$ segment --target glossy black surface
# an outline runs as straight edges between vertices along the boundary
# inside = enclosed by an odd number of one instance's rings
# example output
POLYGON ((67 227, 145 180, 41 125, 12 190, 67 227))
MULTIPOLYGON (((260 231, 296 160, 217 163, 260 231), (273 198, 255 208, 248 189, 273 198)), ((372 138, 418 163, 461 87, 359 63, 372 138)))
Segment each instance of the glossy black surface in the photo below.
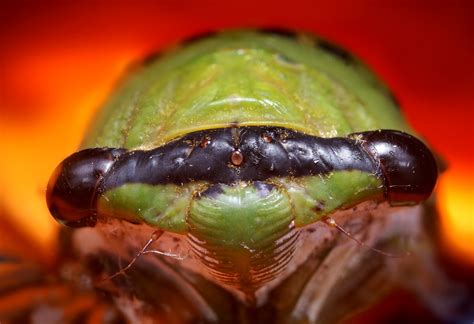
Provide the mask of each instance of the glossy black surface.
POLYGON ((378 163, 383 175, 386 193, 388 200, 392 202, 417 202, 422 201, 428 198, 434 188, 437 179, 438 169, 433 155, 424 143, 412 136, 405 133, 394 131, 375 131, 361 133, 364 140, 362 144, 378 163))
POLYGON ((173 183, 179 185, 200 180, 216 184, 230 184, 240 181, 262 181, 276 177, 298 177, 325 174, 340 170, 358 170, 376 175, 384 181, 386 198, 393 203, 418 202, 424 200, 431 194, 437 178, 437 168, 432 154, 424 144, 413 136, 397 131, 387 130, 369 131, 338 138, 320 138, 287 129, 274 127, 231 127, 191 133, 155 149, 146 151, 140 150, 127 151, 123 149, 109 148, 85 149, 66 158, 52 176, 48 189, 48 205, 53 216, 61 222, 71 226, 93 225, 95 221, 95 200, 99 194, 128 183, 165 184, 173 183), (236 151, 240 158, 236 164, 236 151))
POLYGON ((130 183, 165 184, 169 183, 180 184, 201 180, 209 182, 230 184, 239 181, 261 181, 273 177, 300 176, 324 174, 337 170, 359 170, 367 172, 377 172, 374 161, 355 140, 348 138, 320 138, 281 128, 253 127, 242 127, 240 128, 225 128, 192 133, 156 149, 145 151, 140 150, 125 152, 115 163, 104 180, 103 187, 107 189, 130 183), (244 161, 235 164, 235 152, 240 152, 244 161), (205 140, 207 145, 201 145, 205 140))
POLYGON ((97 189, 99 184, 120 154, 126 150, 120 149, 108 149, 99 148, 93 149, 83 150, 73 154, 64 160, 55 170, 49 182, 47 190, 47 201, 48 207, 52 215, 60 222, 73 227, 87 226, 94 225, 96 221, 95 216, 95 199, 97 195, 97 189))

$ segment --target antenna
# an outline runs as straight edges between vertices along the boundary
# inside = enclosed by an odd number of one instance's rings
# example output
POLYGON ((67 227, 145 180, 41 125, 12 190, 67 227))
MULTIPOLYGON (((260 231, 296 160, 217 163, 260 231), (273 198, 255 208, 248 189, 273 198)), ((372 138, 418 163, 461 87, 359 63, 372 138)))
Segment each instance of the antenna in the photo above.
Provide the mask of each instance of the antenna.
POLYGON ((412 254, 408 251, 402 254, 389 253, 373 247, 368 245, 360 240, 358 239, 346 230, 340 225, 332 218, 331 217, 327 217, 322 221, 324 222, 329 226, 337 229, 345 235, 359 244, 359 245, 388 257, 392 257, 397 258, 406 257, 411 255, 412 254))

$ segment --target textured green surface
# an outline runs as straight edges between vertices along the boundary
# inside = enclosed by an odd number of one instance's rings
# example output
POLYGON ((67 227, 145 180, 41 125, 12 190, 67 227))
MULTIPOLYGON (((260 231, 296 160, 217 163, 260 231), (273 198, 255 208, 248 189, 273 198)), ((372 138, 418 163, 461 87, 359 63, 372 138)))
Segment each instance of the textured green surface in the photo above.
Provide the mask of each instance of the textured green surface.
POLYGON ((288 198, 280 190, 274 189, 268 195, 262 196, 252 184, 241 183, 234 186, 224 186, 224 192, 213 197, 202 197, 193 201, 188 220, 191 234, 204 239, 211 245, 218 245, 251 250, 257 250, 269 245, 279 238, 283 232, 287 231, 292 220, 291 204, 288 198))
POLYGON ((316 38, 299 41, 286 37, 249 31, 238 31, 220 34, 167 54, 136 71, 110 99, 89 132, 82 147, 99 147, 152 148, 191 131, 227 126, 232 123, 244 125, 265 125, 282 126, 324 137, 343 136, 353 132, 382 128, 409 131, 402 117, 385 87, 358 61, 353 59, 348 62, 318 47, 316 38))
POLYGON ((107 217, 107 216, 129 220, 135 222, 144 222, 163 230, 169 231, 182 234, 186 233, 187 228, 185 223, 186 213, 192 197, 195 185, 188 185, 183 187, 170 184, 153 186, 146 184, 135 183, 131 184, 126 184, 108 191, 101 196, 98 201, 98 210, 101 215, 107 217))
POLYGON ((376 200, 383 198, 384 187, 381 181, 375 175, 354 170, 352 171, 340 171, 325 175, 310 177, 305 177, 297 180, 283 179, 281 180, 291 198, 295 212, 295 225, 298 227, 313 223, 337 210, 341 208, 348 208, 354 206, 360 202, 373 199, 376 200))

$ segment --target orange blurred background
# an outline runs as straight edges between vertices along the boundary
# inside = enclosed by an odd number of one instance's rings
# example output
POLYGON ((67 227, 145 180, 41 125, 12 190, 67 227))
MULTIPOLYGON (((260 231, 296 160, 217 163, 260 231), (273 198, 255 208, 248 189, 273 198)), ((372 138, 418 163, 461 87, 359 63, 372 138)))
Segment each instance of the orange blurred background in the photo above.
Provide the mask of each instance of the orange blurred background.
POLYGON ((105 2, 18 1, 0 4, 0 148, 0 250, 8 251, 46 263, 53 262, 56 251, 56 232, 58 227, 49 215, 45 205, 45 189, 51 171, 62 159, 76 150, 87 124, 128 66, 154 51, 193 35, 216 29, 266 26, 307 30, 328 38, 352 50, 376 70, 398 97, 409 121, 447 161, 449 169, 440 179, 437 189, 441 214, 441 241, 445 252, 462 263, 474 265, 474 189, 474 104, 474 1, 342 1, 327 3, 316 1, 289 1, 279 4, 274 1, 203 1, 114 1, 113 5, 105 2))

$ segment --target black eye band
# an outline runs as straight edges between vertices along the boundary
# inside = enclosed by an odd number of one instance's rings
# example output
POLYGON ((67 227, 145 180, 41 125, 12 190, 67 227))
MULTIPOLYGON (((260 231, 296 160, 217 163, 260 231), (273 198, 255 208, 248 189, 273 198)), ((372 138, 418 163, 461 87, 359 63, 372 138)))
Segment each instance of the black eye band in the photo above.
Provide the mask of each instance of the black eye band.
POLYGON ((424 144, 413 136, 397 131, 389 130, 369 131, 336 138, 321 138, 282 128, 270 127, 231 127, 191 133, 155 149, 146 151, 140 150, 128 151, 113 148, 87 149, 74 154, 63 161, 51 181, 48 191, 48 203, 53 215, 59 216, 58 207, 76 209, 77 221, 89 218, 94 219, 96 195, 127 183, 164 184, 184 184, 194 181, 205 181, 211 183, 231 184, 240 181, 262 181, 270 178, 283 177, 299 177, 326 174, 336 171, 357 170, 374 174, 383 180, 386 198, 392 202, 418 202, 427 198, 433 189, 437 178, 437 167, 432 154, 424 144))

